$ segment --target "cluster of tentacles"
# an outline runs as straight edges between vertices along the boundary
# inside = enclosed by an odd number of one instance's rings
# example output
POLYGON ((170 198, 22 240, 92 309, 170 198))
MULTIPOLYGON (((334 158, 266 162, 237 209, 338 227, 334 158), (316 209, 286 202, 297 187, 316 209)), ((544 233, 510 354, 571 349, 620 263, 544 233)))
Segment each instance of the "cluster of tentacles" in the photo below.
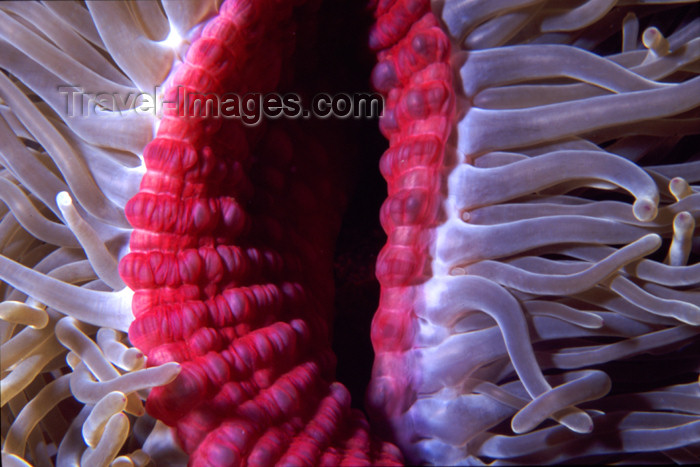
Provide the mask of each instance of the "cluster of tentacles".
POLYGON ((381 161, 390 191, 381 214, 390 241, 377 267, 383 295, 371 334, 377 355, 370 391, 371 406, 411 462, 443 464, 489 462, 540 463, 635 460, 697 462, 700 454, 699 364, 697 339, 700 334, 699 270, 693 241, 699 199, 692 184, 698 182, 697 139, 683 137, 698 133, 700 104, 700 23, 697 6, 667 11, 649 21, 650 9, 630 8, 635 2, 587 2, 571 10, 558 9, 554 1, 492 2, 448 1, 433 5, 454 48, 448 60, 456 77, 457 117, 452 123, 450 145, 440 157, 438 141, 416 145, 405 129, 422 128, 446 109, 440 80, 415 73, 403 79, 399 71, 416 62, 405 58, 410 47, 433 43, 421 38, 397 44, 374 70, 375 86, 397 96, 396 111, 385 114, 382 128, 393 144, 381 161), (430 193, 443 194, 440 213, 432 207, 430 193), (435 173, 445 175, 440 186, 428 185, 435 173), (648 25, 638 43, 640 20, 648 25), (622 52, 606 52, 614 41, 622 52), (666 39, 658 28, 672 32, 666 39), (391 306, 397 316, 386 317, 391 306))
MULTIPOLYGON (((67 98, 79 88, 127 96, 139 93, 138 82, 162 83, 173 63, 175 54, 155 41, 166 37, 169 29, 167 16, 143 2, 136 12, 123 5, 98 2, 87 7, 73 2, 3 2, 0 6, 0 194, 0 269, 2 301, 0 308, 0 352, 2 416, 2 464, 10 466, 45 465, 146 465, 159 448, 142 450, 155 421, 145 414, 143 402, 149 388, 172 381, 179 371, 176 362, 147 369, 144 353, 130 345, 125 335, 132 318, 131 294, 117 273, 118 259, 126 253, 131 229, 124 215, 124 204, 135 193, 143 173, 138 155, 153 136, 155 116, 132 109, 97 106, 67 98), (136 31, 126 20, 141 15, 153 20, 136 31), (117 53, 126 37, 138 51, 130 55, 117 53), (99 114, 82 114, 99 107, 99 114)), ((169 19, 188 30, 191 26, 180 15, 172 14, 169 19)))

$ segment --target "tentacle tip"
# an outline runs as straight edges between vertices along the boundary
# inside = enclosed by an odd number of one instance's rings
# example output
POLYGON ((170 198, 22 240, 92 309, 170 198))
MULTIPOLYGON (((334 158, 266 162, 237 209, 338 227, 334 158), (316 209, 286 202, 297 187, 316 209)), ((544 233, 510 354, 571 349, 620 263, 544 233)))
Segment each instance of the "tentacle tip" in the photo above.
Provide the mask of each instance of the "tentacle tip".
POLYGON ((586 414, 585 420, 583 420, 578 424, 573 425, 568 428, 577 433, 586 434, 593 432, 593 423, 591 419, 586 414))
POLYGON ((678 201, 692 194, 692 190, 689 184, 684 178, 680 177, 675 177, 670 180, 669 185, 669 190, 676 199, 678 201))
POLYGON ((645 47, 658 56, 663 56, 669 53, 669 44, 667 40, 659 30, 655 27, 650 27, 646 29, 642 35, 642 41, 645 47))
POLYGON ((589 323, 588 321, 586 327, 590 329, 599 329, 603 327, 605 323, 605 319, 595 314, 591 314, 590 319, 589 323))
POLYGON ((636 241, 643 241, 649 243, 649 248, 652 249, 650 253, 656 251, 660 247, 663 240, 659 234, 648 234, 636 241))
POLYGON ((628 12, 624 18, 623 21, 623 23, 628 21, 632 21, 637 19, 637 15, 633 12, 628 12))
POLYGON ((141 358, 135 359, 131 359, 127 360, 122 363, 122 368, 128 371, 136 371, 140 370, 144 368, 146 364, 146 357, 142 356, 141 358))
POLYGON ((661 246, 663 241, 661 236, 657 234, 647 234, 639 240, 643 240, 649 243, 649 248, 650 250, 649 254, 657 250, 661 246))
POLYGON ((695 225, 694 218, 691 213, 686 211, 682 211, 676 215, 673 225, 675 230, 688 230, 693 229, 695 225))
POLYGON ((648 222, 654 220, 658 212, 657 203, 651 199, 643 198, 636 201, 633 206, 633 213, 637 219, 643 222, 648 222))
POLYGON ((180 363, 176 362, 168 362, 163 365, 167 372, 167 382, 164 384, 168 384, 173 381, 174 381, 177 376, 181 373, 182 367, 180 363))
POLYGON ((67 207, 71 205, 72 203, 72 198, 68 192, 66 191, 60 191, 56 196, 56 202, 59 207, 67 207))
POLYGON ((575 433, 586 434, 591 433, 593 429, 593 422, 589 414, 574 408, 575 411, 559 419, 559 423, 575 433))
POLYGON ((518 412, 513 418, 511 422, 511 428, 514 433, 519 435, 524 434, 530 431, 537 426, 533 424, 533 420, 529 419, 526 419, 526 417, 518 416, 522 414, 518 412))

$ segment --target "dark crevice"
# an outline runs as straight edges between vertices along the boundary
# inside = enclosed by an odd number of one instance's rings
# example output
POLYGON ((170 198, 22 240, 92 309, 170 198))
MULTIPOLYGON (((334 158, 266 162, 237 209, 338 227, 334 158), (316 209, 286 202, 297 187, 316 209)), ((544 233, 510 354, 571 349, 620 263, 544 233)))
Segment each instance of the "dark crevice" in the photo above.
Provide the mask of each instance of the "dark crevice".
MULTIPOLYGON (((353 407, 362 409, 365 390, 369 382, 374 355, 370 339, 370 324, 379 300, 379 287, 374 271, 377 255, 387 239, 379 223, 379 211, 386 194, 386 185, 379 171, 379 159, 389 144, 380 133, 377 118, 348 118, 335 123, 341 123, 345 141, 333 147, 338 153, 338 159, 347 161, 343 167, 351 181, 347 205, 337 243, 334 262, 335 296, 335 311, 332 338, 332 347, 338 360, 336 377, 351 393, 353 407)), ((353 0, 337 0, 332 2, 324 2, 319 12, 318 40, 319 50, 317 69, 321 75, 318 92, 355 94, 372 92, 369 79, 376 57, 368 46, 369 29, 375 20, 364 3, 353 0)))

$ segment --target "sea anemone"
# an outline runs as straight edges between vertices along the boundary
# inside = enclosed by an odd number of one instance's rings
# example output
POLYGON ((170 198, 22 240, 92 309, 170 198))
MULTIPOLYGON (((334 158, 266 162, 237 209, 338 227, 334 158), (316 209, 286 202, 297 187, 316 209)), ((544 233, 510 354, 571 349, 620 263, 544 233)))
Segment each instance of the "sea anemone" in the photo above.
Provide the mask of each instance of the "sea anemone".
MULTIPOLYGON (((697 2, 632 0, 546 1, 437 1, 389 0, 373 1, 379 20, 369 44, 383 54, 372 78, 390 104, 381 126, 387 135, 401 135, 406 124, 423 137, 421 148, 435 143, 421 122, 438 113, 445 119, 438 162, 395 151, 405 140, 395 137, 381 164, 390 186, 382 217, 390 241, 410 254, 398 257, 387 246, 377 266, 383 297, 372 331, 377 358, 367 400, 378 426, 416 463, 533 463, 634 461, 696 463, 700 460, 699 311, 696 216, 700 214, 698 139, 700 124, 700 19, 697 2), (455 72, 439 78, 452 84, 442 100, 419 99, 445 90, 421 70, 429 65, 390 50, 397 43, 431 54, 455 72), (414 195, 427 178, 433 184, 427 199, 414 195), (435 213, 430 222, 416 223, 414 214, 435 213), (404 81, 425 93, 402 92, 404 81), (416 268, 415 255, 426 261, 416 268)), ((156 102, 220 1, 166 1, 158 2, 0 2, 0 217, 0 319, 2 465, 179 465, 187 462, 171 430, 145 413, 143 403, 151 390, 177 380, 182 365, 147 357, 129 341, 133 294, 118 272, 118 263, 128 254, 132 230, 123 211, 143 180, 143 148, 154 138, 162 115, 156 102)), ((348 406, 347 393, 335 383, 332 394, 348 406)), ((304 324, 290 319, 290 328, 304 335, 304 324)))

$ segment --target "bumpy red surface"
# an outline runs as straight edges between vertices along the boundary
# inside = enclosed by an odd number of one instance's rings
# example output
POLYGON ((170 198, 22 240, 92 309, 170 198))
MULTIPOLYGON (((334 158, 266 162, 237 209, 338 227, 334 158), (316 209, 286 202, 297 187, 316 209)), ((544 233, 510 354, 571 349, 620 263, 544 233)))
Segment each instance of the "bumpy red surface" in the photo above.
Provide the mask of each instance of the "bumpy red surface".
POLYGON ((441 208, 442 172, 446 146, 455 117, 455 97, 452 85, 452 73, 449 61, 449 40, 440 28, 427 0, 399 0, 392 2, 379 0, 377 10, 381 13, 370 42, 379 51, 377 64, 372 74, 372 82, 375 88, 388 96, 380 124, 381 130, 390 143, 380 162, 381 171, 388 184, 388 197, 382 206, 381 221, 388 239, 377 260, 376 273, 381 285, 380 303, 372 323, 372 341, 376 355, 372 379, 367 395, 367 404, 378 419, 405 411, 416 398, 409 391, 411 378, 415 378, 402 362, 405 351, 411 347, 417 321, 413 313, 414 287, 428 280, 431 274, 428 253, 431 240, 431 229, 438 224, 441 208))
MULTIPOLYGON (((133 310, 136 318, 129 331, 130 340, 147 354, 149 366, 171 361, 181 362, 182 372, 172 384, 153 389, 147 401, 147 412, 176 429, 178 438, 192 465, 395 465, 402 457, 395 446, 370 438, 367 423, 359 411, 351 410, 348 391, 333 380, 335 362, 329 344, 329 326, 332 314, 332 252, 340 221, 338 207, 343 197, 330 163, 332 156, 299 122, 278 120, 246 128, 238 120, 201 117, 183 117, 183 105, 167 108, 156 137, 145 149, 144 158, 147 169, 138 194, 127 204, 126 214, 135 229, 131 238, 131 253, 120 262, 120 274, 134 291, 133 310)), ((293 85, 293 55, 304 35, 301 29, 313 15, 318 2, 259 0, 224 1, 218 16, 209 21, 173 79, 165 99, 174 100, 180 88, 199 93, 267 92, 293 85)), ((383 36, 391 36, 391 26, 379 26, 383 36)), ((427 95, 427 112, 435 102, 427 95)), ((399 122, 404 118, 402 109, 396 114, 399 122)))

